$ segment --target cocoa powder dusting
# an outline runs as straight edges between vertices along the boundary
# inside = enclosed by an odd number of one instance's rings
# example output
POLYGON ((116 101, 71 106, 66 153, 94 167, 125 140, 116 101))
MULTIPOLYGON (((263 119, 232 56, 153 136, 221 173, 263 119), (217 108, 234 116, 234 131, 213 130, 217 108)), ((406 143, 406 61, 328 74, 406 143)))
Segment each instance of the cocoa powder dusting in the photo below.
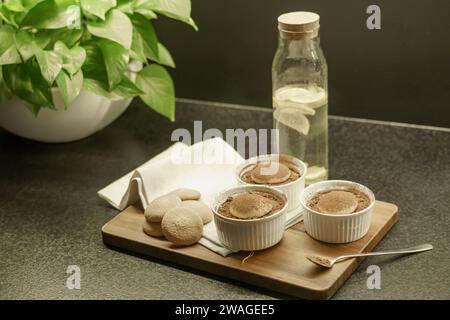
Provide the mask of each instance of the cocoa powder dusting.
MULTIPOLYGON (((246 193, 252 194, 256 194, 264 197, 270 200, 273 206, 271 211, 265 215, 256 219, 260 219, 271 215, 279 211, 285 205, 285 201, 280 197, 274 194, 268 192, 260 191, 247 191, 246 193)), ((233 196, 229 196, 223 203, 218 206, 217 212, 221 215, 225 217, 244 220, 248 219, 243 219, 233 216, 230 212, 230 205, 233 200, 233 196)))
MULTIPOLYGON (((287 166, 291 172, 290 176, 289 177, 286 181, 279 183, 269 183, 266 185, 281 185, 289 183, 295 181, 301 177, 301 173, 299 172, 298 168, 291 163, 286 161, 281 161, 278 163, 281 163, 287 166)), ((243 169, 241 173, 240 178, 243 182, 250 184, 259 184, 252 179, 251 174, 252 170, 256 167, 257 163, 243 169)))
POLYGON ((332 191, 343 191, 350 192, 356 196, 358 203, 356 209, 351 213, 355 213, 360 211, 363 210, 369 206, 370 202, 370 200, 368 196, 364 193, 354 188, 348 188, 346 189, 332 189, 318 193, 308 201, 308 206, 312 209, 316 211, 321 212, 318 208, 318 204, 322 196, 332 191))

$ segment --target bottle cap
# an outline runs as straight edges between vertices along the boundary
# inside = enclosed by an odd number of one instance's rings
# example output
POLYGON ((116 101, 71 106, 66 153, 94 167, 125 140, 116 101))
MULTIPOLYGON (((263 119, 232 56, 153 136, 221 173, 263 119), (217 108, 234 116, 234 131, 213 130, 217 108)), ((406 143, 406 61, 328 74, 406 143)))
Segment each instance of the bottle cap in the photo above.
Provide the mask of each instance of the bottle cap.
POLYGON ((320 25, 319 23, 320 17, 318 14, 312 12, 298 11, 283 14, 278 17, 278 27, 280 34, 283 39, 290 39, 294 40, 296 39, 313 38, 317 36, 320 25))

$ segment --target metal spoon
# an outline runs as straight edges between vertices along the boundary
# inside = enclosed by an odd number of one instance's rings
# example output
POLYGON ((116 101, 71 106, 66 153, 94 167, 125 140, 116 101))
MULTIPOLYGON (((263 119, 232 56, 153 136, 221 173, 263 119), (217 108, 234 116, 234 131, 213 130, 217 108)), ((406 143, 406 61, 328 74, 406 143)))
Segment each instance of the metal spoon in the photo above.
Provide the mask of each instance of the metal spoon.
POLYGON ((433 246, 430 244, 423 244, 417 246, 403 249, 383 251, 375 252, 361 253, 345 255, 340 256, 333 259, 328 258, 315 255, 305 255, 306 258, 315 263, 324 267, 331 268, 335 263, 343 261, 350 258, 372 256, 384 255, 399 254, 403 254, 416 253, 426 251, 433 249, 433 246))

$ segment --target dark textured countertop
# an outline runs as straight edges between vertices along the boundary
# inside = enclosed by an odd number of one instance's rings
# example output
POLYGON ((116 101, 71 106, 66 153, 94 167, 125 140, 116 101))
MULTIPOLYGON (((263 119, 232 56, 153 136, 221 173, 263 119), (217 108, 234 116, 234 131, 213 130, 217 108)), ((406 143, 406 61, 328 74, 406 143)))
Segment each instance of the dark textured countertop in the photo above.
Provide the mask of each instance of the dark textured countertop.
MULTIPOLYGON (((98 299, 217 299, 290 298, 280 294, 179 267, 155 259, 146 259, 112 250, 103 245, 100 227, 118 213, 96 196, 98 190, 168 147, 172 130, 181 127, 192 130, 194 120, 203 120, 203 128, 271 128, 271 113, 263 110, 184 101, 178 102, 177 122, 171 123, 140 105, 134 105, 114 124, 87 139, 69 144, 49 145, 27 141, 0 130, 0 299, 98 299), (78 265, 81 269, 81 290, 66 289, 67 265, 78 265)), ((330 122, 330 178, 355 180, 370 187, 379 199, 396 203, 399 207, 399 221, 378 246, 378 250, 403 247, 428 242, 435 246, 434 250, 426 253, 398 258, 367 258, 333 298, 340 299, 450 299, 449 211, 450 191, 450 131, 342 119, 331 117, 330 122), (381 290, 367 290, 367 266, 377 264, 381 269, 381 290)))

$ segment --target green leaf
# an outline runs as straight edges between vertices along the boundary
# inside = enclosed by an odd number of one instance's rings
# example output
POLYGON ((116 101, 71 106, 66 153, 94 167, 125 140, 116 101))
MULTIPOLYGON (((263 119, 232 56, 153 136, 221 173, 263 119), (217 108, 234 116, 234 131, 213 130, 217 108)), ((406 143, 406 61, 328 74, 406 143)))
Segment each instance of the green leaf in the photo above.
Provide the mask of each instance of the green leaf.
POLYGON ((155 12, 151 10, 144 8, 138 8, 134 10, 136 11, 135 12, 140 14, 144 16, 145 17, 150 20, 155 19, 157 19, 157 16, 155 12))
POLYGON ((117 9, 127 14, 133 14, 134 12, 134 10, 135 0, 117 0, 117 9))
POLYGON ((15 45, 23 60, 26 61, 31 58, 34 54, 33 47, 33 40, 34 42, 33 36, 26 31, 24 30, 18 30, 15 34, 15 45))
POLYGON ((174 68, 175 68, 175 63, 170 53, 167 49, 162 43, 158 43, 159 58, 158 63, 164 65, 174 68))
POLYGON ((174 86, 171 78, 169 74, 165 69, 165 68, 156 64, 148 65, 137 75, 136 84, 145 94, 140 96, 143 101, 157 112, 165 116, 173 121, 175 117, 175 99, 174 86))
POLYGON ((89 78, 84 78, 83 84, 83 88, 97 95, 102 96, 112 101, 116 101, 124 98, 114 93, 108 91, 104 85, 99 81, 95 79, 89 78))
POLYGON ((57 41, 62 41, 70 48, 77 44, 80 40, 84 32, 84 28, 78 29, 61 28, 63 29, 44 30, 40 30, 36 33, 35 38, 37 41, 46 42, 44 47, 49 48, 53 48, 57 41))
POLYGON ((8 26, 0 26, 0 64, 8 64, 21 63, 30 59, 34 55, 33 46, 37 46, 41 48, 46 45, 39 39, 35 38, 33 34, 25 30, 15 30, 8 26))
POLYGON ((68 49, 66 45, 62 41, 57 41, 54 47, 54 51, 61 56, 62 60, 62 68, 68 72, 70 76, 72 76, 79 71, 83 64, 86 58, 86 52, 84 48, 79 46, 68 49))
POLYGON ((105 88, 105 91, 108 86, 108 81, 106 67, 104 63, 104 59, 101 51, 95 41, 91 41, 83 44, 83 48, 85 49, 86 53, 86 59, 82 67, 83 74, 85 78, 93 79, 102 84, 105 88))
POLYGON ((108 91, 102 83, 95 79, 85 78, 83 84, 83 88, 93 93, 98 95, 103 96, 112 101, 122 100, 123 99, 132 98, 139 95, 143 93, 133 82, 126 77, 124 77, 121 82, 116 87, 112 92, 108 91))
POLYGON ((114 93, 124 98, 130 98, 138 96, 142 94, 144 94, 144 92, 137 87, 137 85, 128 78, 124 76, 122 80, 119 84, 114 90, 114 93))
POLYGON ((142 37, 139 32, 133 32, 132 39, 132 43, 130 53, 130 57, 135 60, 141 61, 141 62, 146 64, 147 60, 144 47, 144 41, 142 37))
POLYGON ((64 104, 66 109, 69 107, 74 100, 79 94, 83 84, 83 74, 81 70, 80 70, 71 78, 66 72, 62 71, 59 74, 56 79, 56 82, 58 86, 59 91, 63 99, 64 104))
POLYGON ((46 1, 44 0, 22 0, 22 3, 23 5, 26 9, 28 11, 41 2, 46 1))
POLYGON ((0 82, 0 103, 10 100, 12 97, 12 95, 4 82, 0 82))
POLYGON ((123 47, 115 42, 107 40, 98 40, 97 44, 98 44, 102 53, 105 66, 108 78, 108 86, 110 90, 120 83, 125 72, 129 59, 128 50, 123 47))
POLYGON ((112 89, 116 90, 125 76, 128 59, 126 50, 119 45, 112 41, 95 39, 83 45, 87 53, 87 58, 82 68, 85 79, 84 87, 87 87, 91 91, 107 97, 111 90, 112 89))
POLYGON ((38 65, 36 61, 31 59, 26 62, 27 63, 10 65, 3 67, 3 76, 6 83, 12 94, 13 94, 34 107, 31 109, 38 113, 40 108, 45 107, 53 108, 53 103, 51 90, 46 81, 42 76, 38 65))
POLYGON ((0 28, 0 65, 16 64, 22 62, 19 53, 16 48, 15 39, 15 31, 12 27, 5 25, 1 25, 0 28))
POLYGON ((156 19, 157 17, 156 13, 153 10, 149 9, 147 4, 148 0, 137 0, 135 1, 134 2, 134 12, 138 13, 142 15, 148 19, 156 19))
POLYGON ((8 100, 11 99, 12 95, 3 78, 2 72, 2 68, 0 65, 0 103, 8 100))
POLYGON ((132 32, 133 28, 129 17, 119 10, 113 8, 106 16, 106 20, 99 22, 92 22, 88 23, 87 28, 89 32, 98 37, 108 39, 117 42, 125 48, 130 50, 132 39, 132 32))
MULTIPOLYGON (((162 43, 158 42, 157 46, 158 50, 158 60, 154 57, 149 57, 147 58, 151 60, 163 65, 175 68, 175 63, 170 53, 167 49, 162 43)), ((142 47, 138 47, 139 42, 136 42, 136 46, 132 46, 132 53, 131 57, 144 63, 146 62, 146 59, 145 52, 142 47), (141 57, 144 56, 143 58, 141 57)))
POLYGON ((43 107, 36 105, 31 104, 25 101, 25 104, 28 109, 36 116, 39 114, 41 108, 43 108, 43 107))
POLYGON ((105 20, 105 14, 112 8, 116 6, 116 0, 80 0, 81 6, 84 12, 86 12, 105 20))
POLYGON ((142 4, 141 8, 145 8, 169 17, 186 23, 192 26, 195 30, 199 30, 195 23, 190 16, 191 14, 191 1, 189 0, 141 0, 142 4))
POLYGON ((158 42, 156 34, 152 25, 145 17, 139 14, 135 14, 131 16, 131 20, 133 24, 134 30, 133 32, 139 33, 142 38, 143 42, 142 42, 144 50, 146 57, 157 62, 159 58, 158 49, 158 42))
POLYGON ((53 99, 51 88, 43 77, 41 71, 40 73, 40 68, 37 61, 31 58, 25 65, 29 73, 35 93, 37 96, 37 98, 43 101, 45 98, 46 104, 42 105, 50 108, 54 108, 53 99))
POLYGON ((32 8, 24 18, 21 24, 23 26, 29 26, 37 28, 50 29, 55 29, 72 26, 74 21, 79 18, 79 8, 76 0, 46 0, 39 3, 32 8))
POLYGON ((4 5, 0 3, 0 19, 6 23, 6 24, 11 25, 15 27, 19 27, 18 26, 14 19, 15 13, 8 10, 4 5))
POLYGON ((56 52, 43 50, 35 46, 34 50, 36 58, 39 64, 42 75, 49 85, 52 85, 58 75, 62 69, 63 61, 62 57, 58 54, 56 52))
POLYGON ((4 0, 4 6, 9 10, 15 12, 21 12, 26 11, 26 9, 22 4, 21 0, 4 0))

